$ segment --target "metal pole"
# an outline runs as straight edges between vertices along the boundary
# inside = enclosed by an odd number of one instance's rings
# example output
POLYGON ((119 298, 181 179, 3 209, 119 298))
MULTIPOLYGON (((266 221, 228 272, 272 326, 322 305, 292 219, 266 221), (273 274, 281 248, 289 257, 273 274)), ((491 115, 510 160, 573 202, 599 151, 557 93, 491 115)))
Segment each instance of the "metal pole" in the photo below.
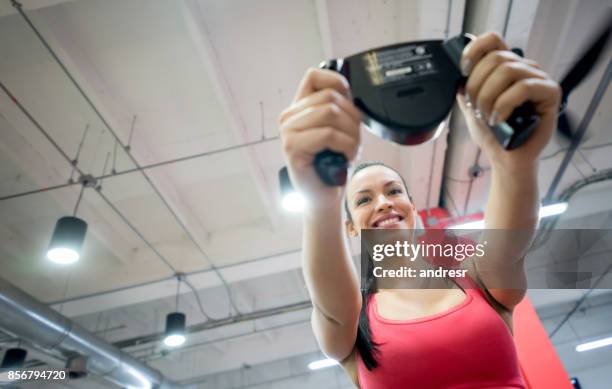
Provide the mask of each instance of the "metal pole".
POLYGON ((570 146, 562 161, 558 170, 548 190, 544 200, 545 204, 550 203, 553 199, 554 194, 574 154, 577 150, 580 143, 600 103, 604 96, 610 82, 610 79, 612 75, 612 60, 610 60, 607 65, 605 72, 588 107, 586 112, 578 128, 570 146))

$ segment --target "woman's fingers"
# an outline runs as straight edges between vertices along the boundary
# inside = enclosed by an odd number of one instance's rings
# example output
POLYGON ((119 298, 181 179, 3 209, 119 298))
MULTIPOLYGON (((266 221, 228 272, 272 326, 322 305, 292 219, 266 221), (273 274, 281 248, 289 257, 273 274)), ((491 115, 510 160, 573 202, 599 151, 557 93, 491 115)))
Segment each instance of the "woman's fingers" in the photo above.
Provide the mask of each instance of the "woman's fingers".
POLYGON ((508 50, 508 47, 500 35, 495 32, 488 32, 479 36, 465 47, 462 54, 461 65, 462 74, 467 77, 471 72, 472 68, 476 64, 486 55, 491 51, 500 50, 508 50))
POLYGON ((544 115, 548 115, 555 114, 560 102, 561 94, 561 90, 558 84, 554 81, 549 79, 533 78, 525 78, 516 82, 497 97, 493 105, 493 111, 497 112, 496 122, 501 122, 506 120, 510 116, 514 109, 527 101, 531 101, 534 105, 537 113, 544 115))
POLYGON ((324 127, 331 127, 354 138, 358 137, 359 131, 359 121, 357 121, 336 104, 332 103, 325 103, 303 109, 287 119, 283 124, 283 132, 288 134, 296 132, 309 131, 313 128, 324 127))
POLYGON ((348 160, 353 160, 356 155, 359 143, 359 139, 340 131, 332 127, 321 127, 317 128, 309 128, 308 131, 303 131, 295 133, 284 142, 285 151, 288 155, 303 154, 310 160, 317 153, 327 148, 345 155, 348 160))
POLYGON ((310 68, 301 81, 295 96, 294 101, 295 102, 320 90, 330 88, 335 90, 345 97, 350 99, 350 88, 347 79, 337 72, 330 70, 324 69, 310 68))
POLYGON ((491 125, 500 121, 503 115, 493 107, 499 97, 516 83, 524 79, 548 79, 548 75, 542 71, 537 63, 531 60, 522 58, 509 50, 505 42, 497 33, 489 32, 478 37, 465 48, 462 57, 462 70, 470 74, 465 87, 466 104, 474 104, 478 116, 482 115, 491 125))
POLYGON ((335 104, 357 122, 361 121, 361 115, 358 109, 344 96, 334 89, 330 88, 328 88, 318 91, 295 102, 282 113, 279 118, 280 123, 282 124, 290 118, 306 109, 306 108, 330 103, 331 104, 335 104))
POLYGON ((522 59, 517 55, 510 51, 498 50, 488 52, 480 61, 476 63, 465 85, 465 92, 470 100, 478 96, 480 90, 485 81, 489 76, 497 67, 506 62, 515 61, 522 59))
POLYGON ((530 79, 535 78, 542 79, 546 79, 548 75, 540 70, 533 68, 522 62, 509 61, 502 64, 494 69, 484 82, 477 95, 476 101, 477 107, 485 118, 489 120, 489 125, 493 125, 497 120, 496 116, 499 115, 493 108, 494 103, 501 94, 513 84, 523 79, 530 79))

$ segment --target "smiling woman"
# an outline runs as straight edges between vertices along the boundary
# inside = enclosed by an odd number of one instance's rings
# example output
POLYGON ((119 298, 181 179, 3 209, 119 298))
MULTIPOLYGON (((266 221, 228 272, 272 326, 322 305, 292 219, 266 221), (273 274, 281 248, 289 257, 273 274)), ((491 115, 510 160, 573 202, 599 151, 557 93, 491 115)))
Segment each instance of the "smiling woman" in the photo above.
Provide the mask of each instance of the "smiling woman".
POLYGON ((344 154, 348 160, 354 160, 360 145, 361 114, 354 104, 347 80, 340 74, 323 69, 310 69, 302 80, 294 101, 280 116, 281 133, 289 174, 296 188, 310 200, 304 216, 303 272, 313 304, 312 327, 321 348, 330 358, 340 361, 357 385, 363 388, 525 387, 520 371, 511 332, 511 313, 525 294, 523 260, 537 222, 538 197, 537 184, 537 162, 554 129, 560 95, 559 86, 531 60, 524 59, 509 51, 505 42, 496 33, 485 33, 472 41, 461 54, 462 68, 467 79, 465 90, 456 96, 472 138, 491 163, 491 187, 485 215, 485 225, 492 229, 522 229, 524 240, 510 242, 509 238, 490 239, 486 256, 486 272, 478 272, 474 262, 467 263, 463 278, 449 272, 434 280, 428 289, 400 289, 392 283, 378 286, 372 259, 365 263, 367 275, 361 287, 348 250, 342 225, 342 202, 346 217, 344 228, 355 239, 368 229, 405 230, 410 242, 417 227, 418 215, 404 179, 396 170, 377 162, 358 165, 346 187, 328 186, 319 178, 313 165, 316 155, 325 149, 344 154), (525 144, 511 152, 502 148, 487 124, 505 121, 515 109, 529 100, 542 118, 525 144), (487 288, 501 273, 521 287, 510 289, 487 288))
MULTIPOLYGON (((382 173, 381 180, 384 181, 383 187, 387 190, 389 195, 396 196, 404 194, 410 204, 404 204, 405 207, 411 207, 415 210, 407 185, 403 177, 394 169, 381 162, 372 161, 359 164, 353 171, 351 181, 348 185, 359 185, 360 171, 372 167, 382 173)), ((405 216, 396 212, 392 212, 388 214, 376 216, 367 228, 373 228, 384 227, 385 229, 396 228, 416 228, 416 217, 412 216, 411 220, 405 220, 405 216)), ((352 207, 357 208, 362 207, 371 200, 373 193, 372 188, 360 188, 356 193, 352 201, 352 207)), ((351 212, 349 210, 349 196, 347 195, 344 202, 345 212, 348 221, 352 222, 351 212)))

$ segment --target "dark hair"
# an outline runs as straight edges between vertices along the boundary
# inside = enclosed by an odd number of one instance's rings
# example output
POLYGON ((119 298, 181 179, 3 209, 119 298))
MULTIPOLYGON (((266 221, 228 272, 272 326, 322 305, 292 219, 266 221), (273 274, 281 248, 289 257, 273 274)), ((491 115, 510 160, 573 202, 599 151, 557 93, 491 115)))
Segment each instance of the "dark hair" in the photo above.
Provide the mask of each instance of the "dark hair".
MULTIPOLYGON (((362 301, 362 305, 359 318, 356 345, 358 351, 367 369, 371 370, 378 366, 378 363, 375 356, 378 352, 378 344, 373 341, 368 319, 367 314, 367 308, 370 296, 377 292, 376 280, 373 276, 373 260, 367 261, 367 267, 366 271, 367 277, 364 283, 361 287, 362 301)), ((358 164, 352 173, 351 180, 359 171, 372 166, 383 166, 396 172, 400 177, 407 193, 410 199, 410 195, 404 178, 397 170, 392 168, 381 162, 373 161, 358 164)), ((344 206, 348 221, 353 221, 348 206, 348 199, 345 196, 344 206)))

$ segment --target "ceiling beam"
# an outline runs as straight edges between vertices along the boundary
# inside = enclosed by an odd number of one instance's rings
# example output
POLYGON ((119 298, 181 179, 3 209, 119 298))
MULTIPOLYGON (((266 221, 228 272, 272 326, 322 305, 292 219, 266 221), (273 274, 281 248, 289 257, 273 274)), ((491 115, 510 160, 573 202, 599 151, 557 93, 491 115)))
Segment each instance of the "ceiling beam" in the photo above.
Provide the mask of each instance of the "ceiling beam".
MULTIPOLYGON (((143 303, 154 300, 170 297, 176 295, 176 280, 174 277, 108 292, 100 293, 80 298, 71 299, 61 302, 52 303, 52 308, 57 309, 62 305, 62 313, 69 317, 79 316, 113 309, 128 305, 143 303)), ((301 266, 301 253, 296 251, 225 267, 217 269, 229 283, 234 283, 252 278, 265 276, 296 269, 301 266)), ((196 290, 216 287, 222 284, 211 269, 187 274, 188 279, 196 290)), ((191 293, 190 289, 182 288, 182 293, 191 293)))
MULTIPOLYGON (((230 124, 230 129, 240 143, 252 142, 256 135, 249 127, 253 127, 253 123, 245 123, 235 98, 222 65, 216 48, 207 28, 200 4, 197 0, 187 0, 177 4, 181 9, 187 29, 203 65, 205 71, 214 88, 219 101, 230 124)), ((277 211, 278 207, 273 201, 278 197, 270 191, 277 186, 268 183, 262 165, 258 159, 255 149, 250 146, 242 150, 247 160, 246 168, 252 178, 260 198, 266 210, 273 230, 278 230, 280 222, 280 217, 277 211)))
MULTIPOLYGON (((63 26, 69 18, 65 12, 59 12, 36 18, 36 26, 76 81, 104 118, 124 146, 127 142, 122 139, 127 139, 127 133, 134 116, 135 112, 129 109, 128 105, 112 92, 99 75, 95 65, 88 57, 82 43, 78 41, 78 36, 68 33, 63 26)), ((168 209, 175 213, 179 222, 183 224, 195 241, 201 247, 206 244, 209 234, 194 216, 184 200, 170 174, 163 169, 155 169, 154 171, 142 172, 143 176, 154 186, 153 190, 157 192, 162 201, 167 203, 168 209)), ((153 149, 147 142, 145 138, 141 137, 137 145, 131 145, 130 153, 136 162, 140 156, 149 155, 156 155, 153 149)))

